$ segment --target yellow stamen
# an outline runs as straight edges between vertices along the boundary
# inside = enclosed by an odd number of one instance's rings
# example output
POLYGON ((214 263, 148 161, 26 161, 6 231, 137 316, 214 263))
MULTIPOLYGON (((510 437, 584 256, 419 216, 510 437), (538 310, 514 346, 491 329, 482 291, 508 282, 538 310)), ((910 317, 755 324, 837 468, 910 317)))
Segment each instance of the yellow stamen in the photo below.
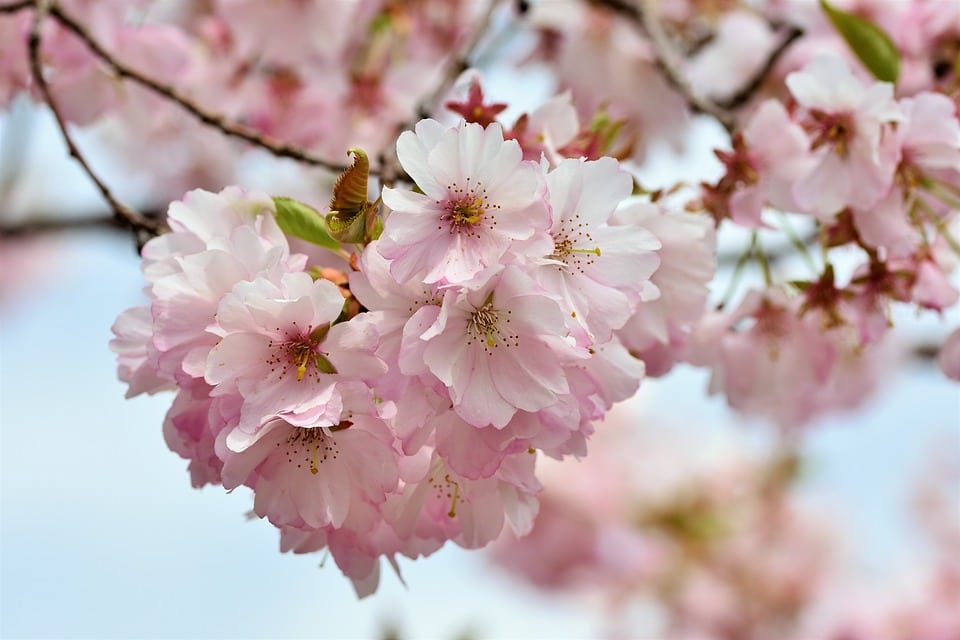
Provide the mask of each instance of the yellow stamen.
MULTIPOLYGON (((454 489, 452 498, 451 505, 449 512, 447 513, 448 517, 452 518, 456 517, 456 508, 457 502, 459 498, 459 486, 457 482, 452 482, 454 489)), ((450 481, 448 475, 446 478, 449 483, 450 481)))
POLYGON ((572 254, 592 254, 601 257, 601 251, 599 247, 595 247, 591 249, 571 248, 566 251, 572 254))

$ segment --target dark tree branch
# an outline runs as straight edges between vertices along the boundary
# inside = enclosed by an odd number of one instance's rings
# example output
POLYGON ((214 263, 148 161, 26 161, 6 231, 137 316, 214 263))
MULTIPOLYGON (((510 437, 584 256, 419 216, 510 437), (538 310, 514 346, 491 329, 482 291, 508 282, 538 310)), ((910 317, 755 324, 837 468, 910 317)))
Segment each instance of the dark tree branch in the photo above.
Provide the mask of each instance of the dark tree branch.
POLYGON ((226 135, 237 138, 264 149, 276 156, 292 159, 307 165, 320 167, 335 173, 345 171, 347 165, 334 162, 316 155, 299 146, 277 140, 261 134, 249 127, 230 121, 223 115, 199 105, 178 89, 147 76, 118 60, 99 43, 86 28, 55 3, 49 10, 50 16, 74 34, 118 76, 136 83, 173 102, 205 124, 214 128, 226 135))
POLYGON ((21 0, 17 2, 0 4, 0 14, 13 13, 32 7, 36 4, 36 0, 21 0))
MULTIPOLYGON (((439 82, 432 92, 419 101, 413 119, 402 123, 396 127, 393 138, 397 138, 404 130, 413 129, 417 121, 431 116, 439 106, 440 102, 459 76, 470 67, 476 55, 477 48, 490 26, 493 14, 502 0, 490 0, 482 17, 475 29, 471 32, 462 46, 460 52, 449 59, 439 82)), ((381 167, 381 179, 384 184, 390 185, 398 179, 409 178, 399 165, 394 144, 379 153, 378 161, 381 167)))
POLYGON ((165 227, 159 220, 147 218, 119 201, 107 186, 92 169, 71 136, 64 118, 59 109, 44 75, 41 52, 42 46, 41 26, 51 10, 51 2, 47 0, 37 0, 28 42, 31 73, 44 100, 53 114, 71 156, 77 161, 110 206, 118 223, 122 224, 136 231, 154 235, 161 233, 165 227))
POLYGON ((734 130, 735 122, 734 115, 707 98, 699 94, 690 84, 684 74, 676 51, 658 16, 653 11, 656 0, 644 0, 643 9, 640 13, 640 22, 654 49, 655 62, 665 78, 674 88, 684 96, 693 111, 712 116, 730 132, 734 130))
POLYGON ((652 10, 655 3, 648 0, 585 0, 588 4, 608 10, 629 20, 650 40, 655 52, 655 63, 669 84, 685 98, 692 111, 713 116, 729 131, 733 130, 735 123, 734 113, 736 109, 746 104, 761 87, 784 52, 805 32, 792 24, 788 26, 783 40, 769 55, 761 68, 744 86, 728 99, 721 101, 714 101, 698 94, 690 85, 683 74, 677 52, 663 26, 652 10))
POLYGON ((115 230, 128 231, 129 225, 124 222, 118 221, 115 216, 104 216, 63 219, 48 217, 27 220, 19 223, 0 224, 0 238, 17 238, 76 230, 115 230))
POLYGON ((731 97, 718 103, 723 108, 729 110, 735 110, 748 102, 764 83, 783 54, 797 39, 804 35, 804 31, 800 28, 792 25, 787 28, 787 35, 781 42, 768 56, 764 64, 751 80, 731 97))
POLYGON ((677 54, 659 18, 652 9, 654 3, 647 0, 636 0, 643 3, 643 7, 631 0, 586 0, 589 4, 607 9, 630 20, 649 40, 654 50, 654 62, 666 81, 679 93, 684 97, 689 107, 695 112, 710 115, 723 125, 728 131, 732 131, 734 124, 733 115, 715 103, 697 93, 684 76, 677 54))

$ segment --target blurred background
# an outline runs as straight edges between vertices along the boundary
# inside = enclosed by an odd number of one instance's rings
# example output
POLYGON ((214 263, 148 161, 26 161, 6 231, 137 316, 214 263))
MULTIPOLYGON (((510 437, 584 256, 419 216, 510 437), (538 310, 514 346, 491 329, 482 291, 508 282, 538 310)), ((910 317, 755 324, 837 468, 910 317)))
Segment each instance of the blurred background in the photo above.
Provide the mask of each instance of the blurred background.
MULTIPOLYGON (((332 562, 323 567, 319 556, 280 555, 274 528, 244 516, 253 504, 245 490, 191 489, 184 461, 166 449, 160 429, 170 396, 124 398, 109 348, 110 327, 119 312, 144 301, 135 244, 128 232, 96 227, 86 230, 7 237, 0 246, 0 438, 2 497, 0 511, 0 634, 4 637, 120 638, 267 637, 379 638, 395 632, 406 638, 587 638, 609 630, 609 610, 588 592, 545 592, 490 562, 488 552, 466 552, 450 545, 423 562, 400 561, 406 586, 386 569, 379 592, 360 602, 332 562)), ((929 361, 907 358, 901 366, 892 366, 878 393, 858 412, 831 418, 811 427, 803 449, 808 459, 799 488, 839 535, 842 562, 867 588, 905 584, 928 557, 927 541, 912 514, 911 499, 932 448, 960 452, 960 395, 929 361)), ((707 397, 705 373, 683 366, 662 380, 646 380, 637 396, 608 419, 643 433, 647 442, 673 442, 668 467, 693 469, 705 459, 770 449, 770 430, 730 414, 721 399, 707 397)), ((3 144, 17 145, 18 192, 5 200, 4 217, 37 210, 70 217, 103 209, 95 193, 66 155, 47 114, 27 108, 0 123, 3 144)), ((658 148, 649 181, 668 181, 672 172, 696 162, 711 170, 709 155, 680 156, 658 148)), ((932 319, 902 318, 906 338, 941 339, 944 326, 932 319)), ((571 459, 562 466, 563 483, 588 485, 583 463, 571 459)), ((662 467, 666 462, 638 448, 634 464, 662 467)), ((640 605, 633 615, 655 620, 656 612, 640 605)), ((81 138, 88 148, 97 148, 95 131, 81 138)), ((695 128, 696 135, 712 135, 708 122, 695 128)))

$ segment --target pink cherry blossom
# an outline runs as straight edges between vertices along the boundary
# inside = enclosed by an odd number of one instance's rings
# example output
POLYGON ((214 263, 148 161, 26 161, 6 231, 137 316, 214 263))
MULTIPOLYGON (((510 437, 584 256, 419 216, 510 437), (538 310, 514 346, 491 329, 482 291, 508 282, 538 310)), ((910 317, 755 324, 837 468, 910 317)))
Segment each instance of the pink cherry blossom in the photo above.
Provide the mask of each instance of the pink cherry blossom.
POLYGON ((401 494, 389 497, 384 511, 401 538, 419 538, 452 540, 464 548, 479 548, 487 545, 499 536, 506 522, 520 536, 529 531, 539 506, 535 496, 541 488, 533 473, 535 456, 525 451, 509 457, 493 477, 477 480, 469 480, 451 471, 439 457, 434 458, 422 480, 407 485, 401 494))
POLYGON ((745 413, 765 418, 786 429, 798 428, 827 411, 853 407, 878 383, 874 372, 881 371, 874 359, 881 351, 863 348, 854 325, 840 324, 830 315, 801 310, 801 299, 789 297, 780 287, 762 291, 751 291, 733 312, 706 315, 695 332, 690 354, 691 363, 712 367, 710 393, 723 392, 730 406, 745 413))
POLYGON ((163 382, 203 377, 206 355, 217 342, 217 336, 208 332, 220 300, 237 282, 256 277, 280 278, 281 273, 303 269, 305 256, 290 255, 286 239, 273 219, 274 203, 264 194, 229 188, 218 194, 197 190, 186 194, 183 201, 171 203, 168 220, 173 231, 153 239, 145 245, 143 271, 149 283, 151 302, 148 310, 130 310, 119 317, 113 328, 116 338, 111 347, 121 355, 121 377, 131 385, 128 393, 152 392, 163 388, 163 382))
POLYGON ((207 484, 220 484, 223 461, 216 455, 215 442, 217 434, 224 425, 215 411, 211 412, 212 404, 209 385, 200 380, 187 382, 179 391, 165 418, 163 426, 164 439, 170 449, 182 457, 190 461, 188 467, 191 477, 191 482, 194 487, 201 487, 207 484))
POLYGON ((811 150, 816 160, 815 165, 797 180, 792 194, 801 207, 824 220, 829 220, 845 206, 868 207, 875 203, 891 184, 897 161, 890 125, 903 119, 902 114, 894 99, 892 84, 876 82, 866 87, 856 79, 842 60, 834 57, 823 56, 815 59, 801 71, 790 74, 785 81, 793 96, 804 110, 800 122, 811 135, 811 150))
POLYGON ((814 161, 806 152, 809 142, 803 130, 791 120, 780 102, 770 100, 763 102, 751 116, 743 131, 743 138, 746 148, 743 166, 738 166, 732 177, 744 186, 735 190, 730 199, 729 206, 731 219, 741 225, 751 227, 761 226, 761 214, 765 202, 783 211, 794 211, 798 208, 791 189, 799 177, 809 171, 814 161))
POLYGON ((380 253, 392 261, 391 272, 399 282, 420 278, 427 283, 463 283, 502 260, 514 240, 527 240, 538 234, 543 236, 550 223, 550 213, 544 200, 545 186, 537 165, 522 160, 522 153, 516 141, 504 141, 501 125, 493 123, 486 130, 475 124, 465 124, 449 129, 434 120, 424 120, 417 124, 416 133, 404 132, 397 141, 398 158, 424 194, 387 188, 383 190, 383 202, 393 210, 387 219, 379 246, 380 253))
POLYGON ((368 311, 368 320, 376 326, 379 338, 376 354, 388 364, 388 371, 376 381, 377 392, 383 398, 398 400, 407 395, 409 387, 417 381, 402 373, 400 365, 400 353, 403 336, 407 326, 415 315, 419 319, 412 321, 416 324, 423 315, 416 312, 423 306, 438 307, 442 301, 442 293, 434 286, 413 279, 398 284, 389 273, 390 264, 377 250, 378 243, 374 242, 367 247, 360 259, 360 270, 349 273, 350 291, 368 311))
POLYGON ((715 248, 716 242, 713 221, 707 216, 669 211, 657 205, 646 203, 633 203, 616 214, 616 220, 637 224, 649 230, 663 244, 659 251, 660 265, 650 279, 660 292, 660 298, 641 302, 618 335, 630 352, 647 362, 647 375, 659 376, 669 371, 682 353, 690 333, 696 323, 705 312, 709 292, 708 285, 716 270, 715 248))
POLYGON ((477 427, 493 426, 502 429, 518 410, 536 411, 552 404, 570 391, 562 370, 562 364, 588 356, 585 350, 577 348, 568 334, 560 307, 542 292, 519 268, 510 267, 488 288, 464 292, 447 291, 433 323, 418 335, 409 336, 410 346, 404 345, 404 349, 422 350, 422 369, 404 371, 411 374, 430 373, 448 387, 456 411, 464 420, 477 427))
POLYGON ((289 525, 316 528, 328 526, 340 528, 354 509, 361 510, 366 529, 373 525, 377 512, 363 508, 364 503, 380 505, 397 486, 399 476, 392 434, 373 403, 372 396, 364 401, 362 389, 348 394, 347 407, 333 427, 316 426, 298 427, 281 420, 274 420, 264 426, 258 439, 240 453, 224 452, 223 483, 228 490, 244 483, 254 489, 254 512, 277 526, 289 525))
POLYGON ((238 394, 243 398, 239 419, 225 442, 233 451, 242 451, 257 441, 261 427, 278 417, 296 427, 330 426, 339 424, 343 408, 337 385, 345 379, 371 379, 385 371, 382 361, 375 357, 376 335, 371 326, 361 319, 333 324, 343 309, 344 299, 337 287, 327 280, 314 281, 305 272, 283 275, 278 285, 264 278, 239 283, 221 300, 217 313, 217 326, 212 331, 222 337, 207 358, 205 380, 214 387, 211 396, 238 394))
POLYGON ((655 251, 661 246, 654 236, 638 224, 613 224, 610 218, 619 204, 632 194, 632 180, 611 157, 595 161, 565 160, 548 175, 549 198, 553 211, 553 223, 550 233, 553 239, 553 250, 534 275, 545 290, 558 296, 566 315, 587 334, 589 341, 606 342, 614 331, 624 324, 639 301, 655 297, 658 293, 648 280, 660 263, 655 251))
POLYGON ((127 398, 133 397, 142 393, 154 393, 165 390, 173 390, 175 386, 172 380, 159 374, 155 359, 156 353, 151 344, 151 339, 153 332, 153 320, 148 306, 140 306, 128 309, 119 315, 112 328, 115 338, 110 341, 110 348, 117 354, 118 368, 118 377, 128 385, 127 398))
POLYGON ((897 179, 883 198, 874 206, 867 208, 853 207, 853 217, 860 239, 869 246, 887 250, 891 255, 900 257, 910 254, 920 243, 920 233, 915 227, 915 211, 939 210, 941 204, 922 189, 921 184, 942 181, 960 185, 960 125, 952 101, 944 95, 926 92, 911 98, 904 98, 899 103, 904 114, 904 121, 899 124, 894 134, 899 149, 900 163, 897 168, 897 179))

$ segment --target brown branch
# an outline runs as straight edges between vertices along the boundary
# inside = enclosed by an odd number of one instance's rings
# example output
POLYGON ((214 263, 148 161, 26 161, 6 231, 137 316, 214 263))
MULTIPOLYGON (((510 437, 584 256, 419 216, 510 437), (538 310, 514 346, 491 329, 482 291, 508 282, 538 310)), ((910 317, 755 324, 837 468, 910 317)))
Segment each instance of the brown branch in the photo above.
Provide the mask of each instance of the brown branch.
MULTIPOLYGON (((432 92, 419 101, 413 119, 400 123, 395 129, 393 138, 396 139, 403 131, 414 128, 417 121, 430 117, 458 77, 469 68, 476 55, 477 47, 489 28, 493 15, 502 0, 490 0, 484 13, 477 26, 469 35, 459 53, 448 60, 440 80, 432 92)), ((401 178, 409 178, 399 165, 394 144, 379 153, 378 159, 382 172, 381 177, 383 183, 389 185, 401 178)))
POLYGON ((588 4, 598 7, 607 9, 613 12, 621 15, 633 21, 638 25, 642 25, 641 10, 637 5, 628 0, 586 0, 588 4))
POLYGON ((0 224, 0 238, 7 239, 61 232, 93 229, 125 231, 129 231, 129 225, 118 220, 114 215, 102 215, 95 217, 87 217, 59 219, 52 217, 47 217, 32 219, 17 223, 0 224))
POLYGON ((735 120, 732 114, 707 98, 698 94, 686 79, 672 43, 659 18, 654 11, 657 0, 643 0, 643 10, 638 9, 640 22, 654 50, 655 63, 662 73, 664 77, 673 88, 683 95, 693 111, 710 115, 723 125, 728 132, 733 132, 735 120))
POLYGON ((36 0, 35 12, 29 36, 28 43, 31 73, 44 100, 53 114, 69 152, 96 186, 111 208, 118 222, 138 232, 157 235, 164 230, 164 225, 156 219, 150 219, 135 211, 118 200, 107 186, 91 168, 71 136, 66 123, 53 96, 49 85, 44 76, 41 55, 42 41, 41 28, 51 9, 51 0, 36 0))
POLYGON ((13 13, 32 7, 36 4, 36 0, 21 0, 18 2, 0 4, 0 14, 13 13))
MULTIPOLYGON (((51 16, 67 29, 73 33, 118 76, 136 83, 173 102, 205 124, 214 128, 226 135, 237 138, 264 149, 278 157, 289 158, 304 164, 320 167, 335 173, 343 172, 348 165, 337 163, 316 155, 299 146, 273 139, 241 124, 229 121, 225 116, 199 105, 178 89, 147 76, 118 60, 99 43, 85 27, 55 3, 49 10, 51 16)), ((372 168, 371 173, 376 174, 376 170, 372 168)))
POLYGON ((642 8, 630 0, 585 0, 588 4, 606 9, 629 20, 648 37, 655 52, 655 63, 671 86, 683 95, 691 109, 695 112, 708 114, 717 119, 728 131, 732 131, 735 123, 732 112, 747 103, 763 84, 785 51, 804 34, 803 30, 793 25, 788 25, 785 37, 769 55, 761 68, 744 86, 728 99, 721 101, 713 101, 697 94, 686 80, 676 56, 676 51, 661 23, 654 15, 656 0, 638 0, 644 4, 642 8))
POLYGON ((723 101, 718 102, 718 105, 727 110, 735 110, 748 102, 764 83, 774 67, 788 48, 798 39, 805 34, 803 29, 792 25, 788 27, 786 36, 781 42, 768 56, 762 68, 754 75, 752 79, 731 97, 723 101))
POLYGON ((728 131, 732 131, 734 126, 734 116, 715 103, 695 91, 686 79, 682 71, 673 46, 667 33, 653 10, 657 0, 586 0, 589 4, 609 10, 630 20, 649 40, 654 52, 654 63, 668 83, 683 96, 692 111, 710 115, 720 122, 728 131), (643 2, 642 8, 635 2, 643 2))

